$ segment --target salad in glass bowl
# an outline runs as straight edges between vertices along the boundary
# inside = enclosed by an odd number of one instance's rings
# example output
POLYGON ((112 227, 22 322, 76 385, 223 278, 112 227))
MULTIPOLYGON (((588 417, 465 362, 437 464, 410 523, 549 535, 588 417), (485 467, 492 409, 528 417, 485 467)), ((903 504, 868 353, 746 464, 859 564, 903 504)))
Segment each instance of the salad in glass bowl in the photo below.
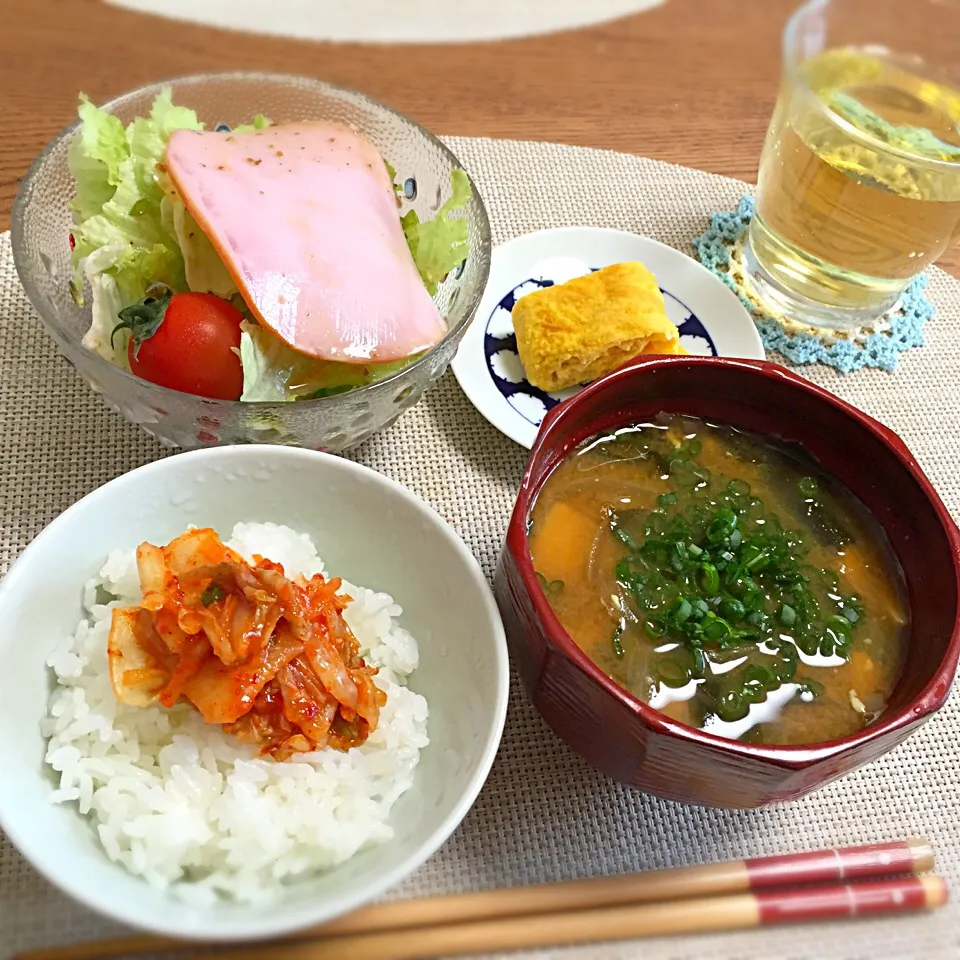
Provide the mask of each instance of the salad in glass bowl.
POLYGON ((78 123, 50 145, 25 180, 14 213, 14 253, 21 280, 63 352, 112 406, 173 446, 269 440, 332 449, 349 447, 389 423, 444 371, 479 300, 489 265, 489 225, 467 173, 443 145, 411 122, 359 94, 302 78, 236 74, 193 78, 142 89, 100 108, 81 95, 78 123))

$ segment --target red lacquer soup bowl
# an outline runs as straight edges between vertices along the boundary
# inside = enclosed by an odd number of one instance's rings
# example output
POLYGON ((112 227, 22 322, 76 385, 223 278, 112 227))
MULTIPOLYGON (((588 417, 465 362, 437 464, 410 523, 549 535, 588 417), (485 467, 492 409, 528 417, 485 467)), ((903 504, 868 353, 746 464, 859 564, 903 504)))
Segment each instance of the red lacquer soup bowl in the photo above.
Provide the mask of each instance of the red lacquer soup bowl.
POLYGON ((902 441, 891 431, 842 400, 781 367, 764 362, 702 357, 657 357, 638 360, 601 379, 549 413, 541 429, 525 473, 497 570, 496 591, 513 657, 530 697, 551 728, 594 766, 615 779, 666 798, 721 807, 754 807, 800 797, 884 754, 912 733, 945 703, 960 654, 960 534, 939 497, 902 441), (594 434, 649 418, 661 412, 684 413, 798 444, 860 499, 883 527, 904 571, 912 617, 905 668, 885 713, 864 731, 840 740, 790 747, 745 744, 708 734, 670 719, 629 694, 589 659, 561 627, 538 584, 528 546, 527 527, 533 503, 550 472, 580 443, 594 434))

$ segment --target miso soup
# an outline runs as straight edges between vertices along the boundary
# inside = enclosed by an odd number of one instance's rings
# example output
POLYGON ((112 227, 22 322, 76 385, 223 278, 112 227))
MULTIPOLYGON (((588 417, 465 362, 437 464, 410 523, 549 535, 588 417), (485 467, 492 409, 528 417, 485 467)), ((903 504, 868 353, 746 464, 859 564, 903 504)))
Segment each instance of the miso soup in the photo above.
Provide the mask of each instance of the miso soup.
POLYGON ((885 709, 903 666, 909 618, 903 574, 880 526, 853 495, 804 456, 777 443, 690 417, 661 414, 654 422, 632 425, 588 441, 561 463, 544 484, 530 517, 530 545, 535 568, 550 605, 571 637, 595 663, 632 694, 676 720, 721 736, 766 744, 807 744, 850 735, 874 721, 885 709))

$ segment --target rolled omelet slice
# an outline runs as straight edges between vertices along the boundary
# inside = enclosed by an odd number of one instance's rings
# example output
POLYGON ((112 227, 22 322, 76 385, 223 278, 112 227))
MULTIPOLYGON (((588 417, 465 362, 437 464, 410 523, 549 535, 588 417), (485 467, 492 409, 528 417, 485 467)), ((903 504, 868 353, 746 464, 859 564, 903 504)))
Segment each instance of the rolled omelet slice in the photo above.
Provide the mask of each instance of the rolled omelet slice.
POLYGON ((529 382, 542 390, 553 392, 597 379, 641 354, 685 354, 677 328, 667 315, 662 293, 653 274, 641 262, 626 262, 609 266, 590 274, 527 294, 516 302, 512 314, 520 359, 529 382))

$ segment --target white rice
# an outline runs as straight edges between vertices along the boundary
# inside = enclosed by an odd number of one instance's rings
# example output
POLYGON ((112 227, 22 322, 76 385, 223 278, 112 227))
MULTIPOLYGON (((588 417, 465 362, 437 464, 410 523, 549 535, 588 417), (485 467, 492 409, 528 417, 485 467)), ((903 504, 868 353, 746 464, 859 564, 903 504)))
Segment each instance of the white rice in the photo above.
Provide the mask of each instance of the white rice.
MULTIPOLYGON (((59 775, 59 786, 50 797, 53 802, 74 803, 95 828, 107 855, 156 887, 171 888, 188 899, 209 902, 222 896, 248 902, 269 899, 280 891, 283 882, 339 864, 366 846, 392 837, 388 817, 395 801, 410 788, 421 749, 426 745, 427 701, 402 685, 418 663, 417 641, 395 621, 402 611, 387 594, 344 583, 343 590, 354 599, 344 614, 368 662, 380 667, 376 682, 388 695, 377 729, 362 746, 345 753, 327 748, 282 762, 256 757, 256 749, 203 722, 195 709, 183 703, 172 709, 128 707, 117 702, 109 680, 106 649, 112 608, 138 604, 140 596, 134 549, 113 551, 83 594, 86 615, 73 635, 61 641, 47 661, 58 680, 41 730, 49 739, 46 760, 59 775)), ((268 522, 237 524, 228 545, 249 559, 254 552, 282 564, 288 576, 324 572, 310 537, 268 522)))

